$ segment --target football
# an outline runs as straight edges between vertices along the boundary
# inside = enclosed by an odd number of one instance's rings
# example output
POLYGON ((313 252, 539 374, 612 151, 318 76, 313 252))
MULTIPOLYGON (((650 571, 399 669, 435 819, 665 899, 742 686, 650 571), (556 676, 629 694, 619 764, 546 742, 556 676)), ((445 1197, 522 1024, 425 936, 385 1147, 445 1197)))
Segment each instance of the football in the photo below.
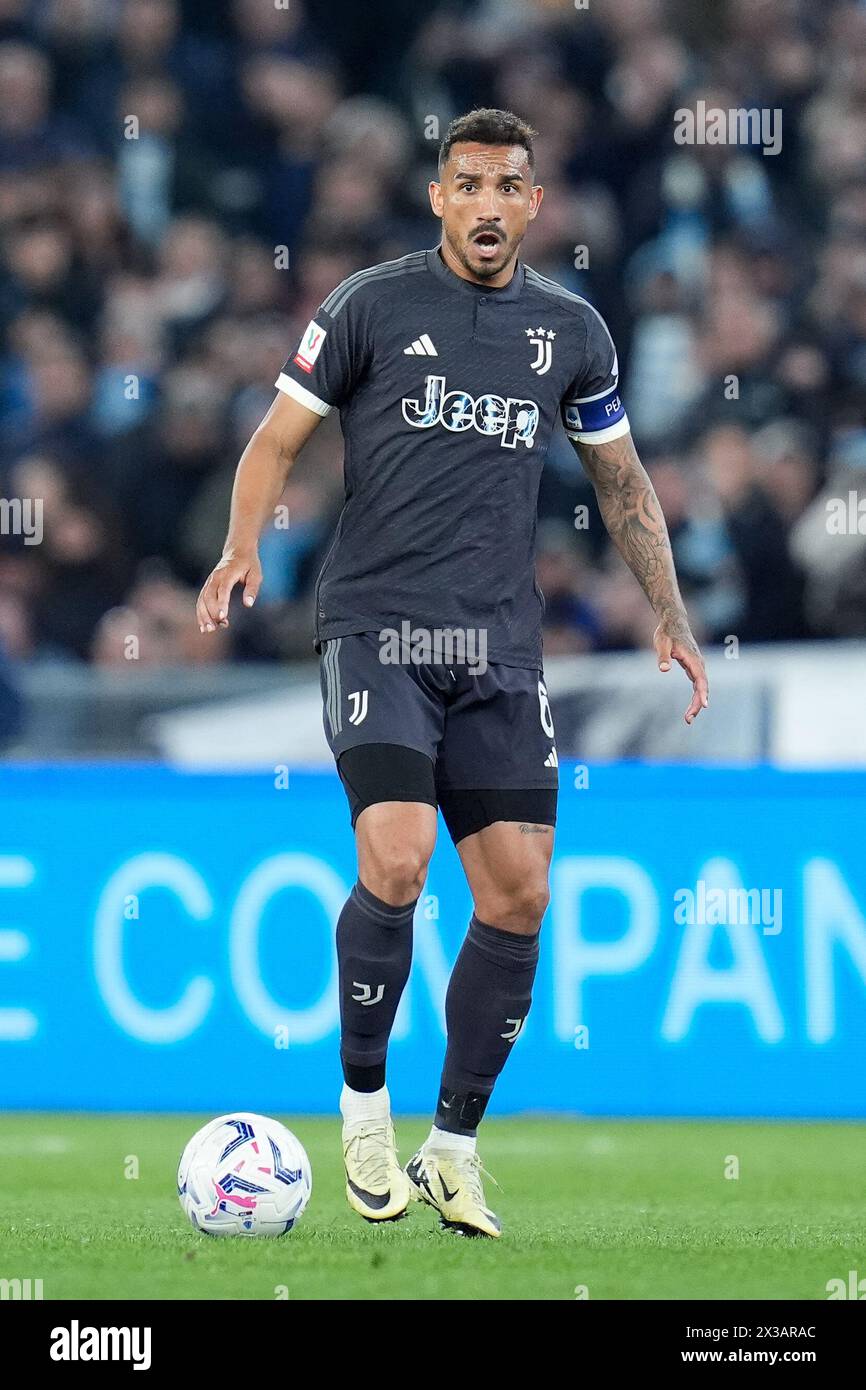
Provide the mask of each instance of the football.
POLYGON ((252 1113, 235 1113, 215 1118, 196 1132, 188 1142, 178 1164, 177 1189, 182 1209, 195 1230, 215 1236, 278 1237, 291 1230, 304 1211, 312 1192, 312 1172, 308 1157, 297 1137, 277 1120, 252 1113))

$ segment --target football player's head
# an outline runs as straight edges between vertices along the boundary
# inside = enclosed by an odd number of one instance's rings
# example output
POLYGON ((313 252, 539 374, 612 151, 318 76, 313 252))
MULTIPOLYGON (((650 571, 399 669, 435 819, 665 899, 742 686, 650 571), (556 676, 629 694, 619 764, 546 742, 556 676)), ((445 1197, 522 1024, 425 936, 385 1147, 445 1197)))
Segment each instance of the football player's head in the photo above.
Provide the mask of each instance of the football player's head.
POLYGON ((532 127, 511 112, 493 109, 477 109, 451 122, 439 152, 439 182, 431 182, 429 189, 433 212, 442 220, 444 242, 471 278, 484 281, 497 277, 511 265, 529 223, 538 213, 544 190, 534 183, 535 162, 532 127))

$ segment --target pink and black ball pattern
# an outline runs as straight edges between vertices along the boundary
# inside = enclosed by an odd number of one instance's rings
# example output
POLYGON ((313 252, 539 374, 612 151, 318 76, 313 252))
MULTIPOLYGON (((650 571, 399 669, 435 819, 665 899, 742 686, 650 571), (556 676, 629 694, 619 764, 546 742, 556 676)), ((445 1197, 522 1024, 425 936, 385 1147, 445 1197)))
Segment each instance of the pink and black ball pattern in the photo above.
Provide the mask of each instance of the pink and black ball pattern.
POLYGON ((187 1144, 178 1166, 177 1189, 181 1206, 194 1228, 208 1235, 282 1236, 292 1229, 308 1203, 313 1183, 308 1157, 298 1139, 280 1122, 259 1115, 242 1113, 220 1117, 199 1130, 187 1144))

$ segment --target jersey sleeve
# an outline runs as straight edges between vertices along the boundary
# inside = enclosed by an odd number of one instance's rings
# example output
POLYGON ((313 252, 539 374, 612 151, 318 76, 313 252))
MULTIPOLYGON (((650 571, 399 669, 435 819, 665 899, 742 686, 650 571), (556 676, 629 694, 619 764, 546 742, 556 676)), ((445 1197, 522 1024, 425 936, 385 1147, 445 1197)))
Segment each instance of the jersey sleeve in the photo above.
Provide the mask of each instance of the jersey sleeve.
POLYGON ((619 373, 616 349, 606 324, 595 309, 587 304, 586 335, 581 368, 569 386, 561 404, 562 419, 568 438, 583 443, 604 443, 626 434, 630 427, 618 388, 619 373))
POLYGON ((347 400, 364 373, 368 359, 365 318, 359 296, 350 291, 346 297, 345 282, 320 307, 302 335, 296 350, 285 363, 275 383, 278 388, 317 414, 324 416, 347 400))

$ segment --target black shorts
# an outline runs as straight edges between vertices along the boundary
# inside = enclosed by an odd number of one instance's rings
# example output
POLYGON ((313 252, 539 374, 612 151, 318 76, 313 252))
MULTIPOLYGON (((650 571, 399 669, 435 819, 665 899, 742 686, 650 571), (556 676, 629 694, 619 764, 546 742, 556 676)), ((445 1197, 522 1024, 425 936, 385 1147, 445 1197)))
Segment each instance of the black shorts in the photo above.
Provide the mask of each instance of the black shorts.
POLYGON ((349 798, 353 826, 363 807, 384 800, 421 801, 440 806, 455 841, 499 819, 555 825, 558 767, 553 724, 542 671, 492 663, 475 669, 465 664, 383 664, 378 633, 360 633, 323 642, 320 666, 325 733, 349 798))

